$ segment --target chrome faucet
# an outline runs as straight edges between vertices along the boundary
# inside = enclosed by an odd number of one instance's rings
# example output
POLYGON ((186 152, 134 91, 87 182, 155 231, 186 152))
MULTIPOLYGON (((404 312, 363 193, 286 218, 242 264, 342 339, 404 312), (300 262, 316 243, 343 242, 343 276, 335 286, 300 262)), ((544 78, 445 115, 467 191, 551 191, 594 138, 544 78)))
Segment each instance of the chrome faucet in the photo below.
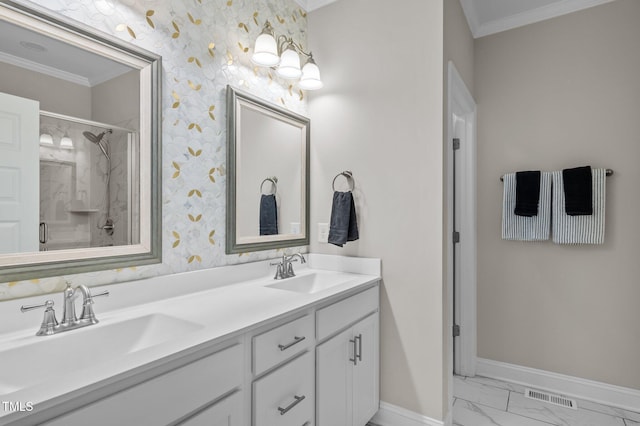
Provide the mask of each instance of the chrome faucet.
POLYGON ((21 307, 21 312, 26 312, 38 308, 44 307, 45 309, 43 321, 36 335, 40 336, 56 334, 62 332, 98 323, 93 310, 93 297, 108 296, 110 292, 106 291, 92 295, 89 289, 85 285, 80 285, 75 288, 71 288, 71 283, 67 281, 67 286, 63 292, 63 315, 60 324, 58 322, 53 308, 54 304, 53 300, 48 300, 44 303, 39 305, 30 305, 21 307), (75 299, 78 292, 82 293, 83 299, 83 308, 79 319, 77 318, 75 310, 75 299))
POLYGON ((297 261, 296 257, 299 258, 302 264, 306 263, 306 259, 304 257, 301 253, 297 253, 287 256, 286 253, 283 253, 281 262, 271 263, 272 266, 277 266, 276 273, 273 279, 282 279, 289 278, 295 276, 294 270, 293 269, 292 262, 297 261))

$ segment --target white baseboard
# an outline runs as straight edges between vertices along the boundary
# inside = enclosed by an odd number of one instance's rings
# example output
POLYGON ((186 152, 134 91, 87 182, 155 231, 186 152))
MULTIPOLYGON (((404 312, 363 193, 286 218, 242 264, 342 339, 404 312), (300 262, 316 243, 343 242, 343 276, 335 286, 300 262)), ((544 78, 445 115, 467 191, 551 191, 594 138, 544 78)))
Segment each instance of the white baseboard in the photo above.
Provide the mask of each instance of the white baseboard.
POLYGON ((370 422, 378 426, 445 426, 444 422, 427 417, 394 405, 387 403, 381 401, 379 410, 370 422))
POLYGON ((640 411, 640 391, 633 389, 551 372, 486 359, 478 358, 476 373, 481 376, 512 382, 564 395, 633 411, 640 411))

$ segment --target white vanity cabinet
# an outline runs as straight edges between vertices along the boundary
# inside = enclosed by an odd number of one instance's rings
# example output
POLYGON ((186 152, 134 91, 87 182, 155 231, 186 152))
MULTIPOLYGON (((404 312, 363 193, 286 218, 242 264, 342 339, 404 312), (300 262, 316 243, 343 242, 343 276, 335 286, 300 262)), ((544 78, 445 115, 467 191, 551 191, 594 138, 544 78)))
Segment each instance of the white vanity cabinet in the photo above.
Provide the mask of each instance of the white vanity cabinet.
POLYGON ((243 425, 242 409, 223 399, 218 404, 208 405, 241 386, 243 378, 243 367, 242 362, 244 350, 242 343, 232 346, 125 389, 44 423, 47 426, 108 426, 121 425, 154 426, 167 424, 186 419, 184 424, 189 426, 201 424, 203 419, 214 419, 218 423, 210 422, 203 424, 219 426, 243 425), (188 419, 189 415, 193 417, 192 423, 188 419))
POLYGON ((379 402, 379 335, 378 291, 377 286, 337 303, 317 312, 319 335, 334 335, 319 345, 316 350, 317 364, 316 378, 317 400, 316 412, 317 426, 343 425, 348 426, 364 426, 378 410, 379 402), (340 326, 348 326, 354 324, 343 331, 338 331, 340 326))
MULTIPOLYGON (((366 284, 343 293, 303 300, 298 305, 259 323, 253 323, 230 333, 227 337, 204 342, 199 346, 140 365, 129 373, 124 372, 105 381, 63 396, 66 400, 37 411, 24 418, 4 423, 0 417, 0 425, 91 426, 131 425, 140 426, 172 425, 177 426, 365 426, 378 409, 379 401, 379 285, 370 281, 366 284)), ((292 296, 283 294, 284 299, 292 296)))
POLYGON ((236 391, 232 394, 202 410, 198 413, 179 423, 178 426, 243 426, 243 408, 242 410, 243 394, 241 391, 236 391))

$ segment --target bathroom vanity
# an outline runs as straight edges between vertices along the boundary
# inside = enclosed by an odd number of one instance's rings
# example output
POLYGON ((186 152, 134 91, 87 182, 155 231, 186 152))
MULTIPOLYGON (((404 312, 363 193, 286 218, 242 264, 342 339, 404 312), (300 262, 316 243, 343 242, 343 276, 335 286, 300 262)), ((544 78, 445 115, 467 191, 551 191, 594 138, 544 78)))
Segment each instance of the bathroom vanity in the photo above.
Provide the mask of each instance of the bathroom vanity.
POLYGON ((50 426, 109 425, 310 426, 364 426, 378 410, 380 260, 309 254, 306 265, 296 265, 296 277, 273 280, 274 267, 267 261, 173 275, 91 289, 96 292, 108 288, 110 296, 96 300, 94 308, 100 324, 51 336, 35 336, 42 312, 20 314, 18 306, 51 298, 58 304, 61 294, 7 302, 2 317, 0 352, 0 391, 6 401, 27 404, 22 411, 0 411, 0 425, 24 425, 41 424, 50 426), (11 330, 7 324, 20 324, 19 330, 11 330))

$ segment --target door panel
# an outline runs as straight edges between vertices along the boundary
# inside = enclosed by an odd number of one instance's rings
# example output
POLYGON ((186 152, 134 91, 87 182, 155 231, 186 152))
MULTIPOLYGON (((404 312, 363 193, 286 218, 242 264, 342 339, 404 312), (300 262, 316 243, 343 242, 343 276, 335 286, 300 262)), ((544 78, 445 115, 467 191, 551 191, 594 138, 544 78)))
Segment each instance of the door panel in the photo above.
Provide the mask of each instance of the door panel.
POLYGON ((353 346, 349 341, 352 337, 352 331, 349 329, 317 347, 317 368, 316 387, 318 396, 316 409, 317 419, 317 426, 350 426, 352 419, 352 373, 353 363, 348 360, 353 358, 353 346))
POLYGON ((0 92, 0 253, 34 252, 39 250, 38 232, 39 220, 39 102, 6 94, 0 92))
POLYGON ((379 348, 379 328, 378 326, 379 314, 377 313, 368 317, 355 325, 353 329, 353 335, 356 341, 358 356, 357 364, 353 366, 353 425, 358 426, 365 425, 375 414, 378 410, 379 406, 378 382, 379 378, 379 364, 378 360, 379 348))

